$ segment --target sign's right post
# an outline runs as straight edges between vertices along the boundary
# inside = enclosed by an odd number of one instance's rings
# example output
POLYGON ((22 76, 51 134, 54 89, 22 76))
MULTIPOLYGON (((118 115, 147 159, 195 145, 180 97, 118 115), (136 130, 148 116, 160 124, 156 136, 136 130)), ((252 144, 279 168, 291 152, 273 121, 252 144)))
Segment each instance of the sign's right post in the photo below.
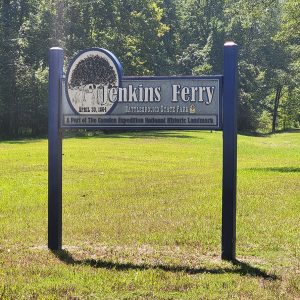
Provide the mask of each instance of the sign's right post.
POLYGON ((232 42, 227 42, 224 46, 224 64, 223 99, 223 166, 222 209, 222 259, 233 261, 236 257, 236 188, 237 166, 237 106, 236 102, 237 92, 237 67, 238 45, 232 42))

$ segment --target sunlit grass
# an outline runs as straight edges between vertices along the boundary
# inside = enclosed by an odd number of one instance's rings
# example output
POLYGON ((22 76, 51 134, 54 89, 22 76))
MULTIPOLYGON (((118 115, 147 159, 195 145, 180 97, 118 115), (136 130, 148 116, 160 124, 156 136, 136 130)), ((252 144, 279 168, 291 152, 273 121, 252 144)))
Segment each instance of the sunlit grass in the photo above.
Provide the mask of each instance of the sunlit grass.
POLYGON ((237 234, 237 257, 243 264, 234 265, 220 260, 222 172, 222 132, 179 132, 158 132, 101 134, 94 137, 64 138, 63 146, 63 244, 67 252, 53 254, 47 250, 47 140, 33 140, 0 142, 0 299, 55 299, 59 298, 86 299, 221 299, 226 298, 241 299, 293 299, 299 297, 300 264, 299 260, 300 188, 300 132, 295 132, 263 137, 238 136, 237 234))

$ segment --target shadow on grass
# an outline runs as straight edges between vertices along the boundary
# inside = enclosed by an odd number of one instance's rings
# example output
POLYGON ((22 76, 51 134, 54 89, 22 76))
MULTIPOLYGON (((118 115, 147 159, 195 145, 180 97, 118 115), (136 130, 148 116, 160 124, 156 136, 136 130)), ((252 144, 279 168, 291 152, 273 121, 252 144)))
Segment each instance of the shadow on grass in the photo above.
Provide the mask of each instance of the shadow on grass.
POLYGON ((101 268, 110 270, 110 269, 119 271, 138 270, 142 271, 144 270, 157 269, 172 273, 182 272, 191 275, 208 273, 206 274, 238 274, 243 276, 247 276, 260 277, 267 280, 275 280, 279 279, 278 276, 269 274, 262 270, 258 268, 252 266, 247 263, 236 260, 232 262, 233 268, 227 267, 220 267, 210 268, 206 267, 200 268, 193 268, 186 266, 174 266, 159 264, 152 265, 150 264, 143 264, 121 263, 99 260, 92 259, 88 259, 78 260, 74 259, 70 252, 66 250, 51 251, 58 259, 66 264, 71 265, 78 265, 89 266, 93 268, 101 268))
POLYGON ((4 140, 0 140, 0 144, 26 144, 37 143, 43 140, 40 138, 29 138, 31 139, 26 138, 28 139, 25 139, 21 140, 23 139, 8 140, 2 139, 4 140))
POLYGON ((258 137, 272 137, 272 136, 277 134, 292 133, 300 133, 300 129, 291 129, 287 130, 279 130, 274 133, 270 132, 270 133, 250 132, 246 132, 242 131, 239 132, 239 135, 245 136, 258 137))
POLYGON ((151 138, 167 138, 169 137, 185 139, 192 139, 196 138, 199 139, 203 139, 198 136, 194 136, 183 134, 185 133, 182 134, 178 131, 162 131, 158 130, 152 131, 154 130, 134 131, 118 131, 117 130, 113 131, 95 132, 91 134, 88 134, 85 132, 81 134, 76 134, 72 132, 66 132, 64 138, 70 138, 74 137, 79 139, 102 138, 119 138, 117 139, 124 138, 130 139, 151 138))
POLYGON ((270 172, 290 173, 295 173, 300 172, 300 168, 294 167, 269 167, 265 168, 254 168, 246 169, 252 171, 270 172))

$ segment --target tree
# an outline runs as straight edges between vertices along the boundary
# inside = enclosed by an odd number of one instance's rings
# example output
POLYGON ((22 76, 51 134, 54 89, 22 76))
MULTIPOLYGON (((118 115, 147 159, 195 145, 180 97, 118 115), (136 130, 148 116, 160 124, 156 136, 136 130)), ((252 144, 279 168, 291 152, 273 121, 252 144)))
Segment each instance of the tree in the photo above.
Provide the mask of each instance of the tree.
POLYGON ((285 130, 288 123, 291 126, 299 126, 300 122, 300 98, 299 94, 300 86, 300 15, 300 2, 293 0, 287 0, 283 2, 282 9, 282 14, 281 16, 282 20, 279 32, 278 32, 274 39, 283 46, 287 55, 288 59, 286 63, 287 74, 288 83, 286 91, 287 95, 284 100, 281 110, 283 120, 283 127, 285 130))
POLYGON ((224 36, 225 33, 223 24, 224 20, 224 1, 222 0, 215 1, 207 0, 200 1, 192 0, 188 0, 186 1, 178 1, 177 8, 179 17, 180 37, 179 44, 178 63, 181 68, 179 73, 186 74, 195 74, 199 75, 215 73, 221 73, 223 52, 224 36))
MULTIPOLYGON (((272 126, 272 131, 275 131, 277 123, 283 88, 291 83, 287 75, 289 71, 287 67, 288 66, 289 56, 284 46, 274 38, 279 32, 281 24, 281 6, 279 1, 241 1, 235 2, 231 1, 227 1, 226 16, 230 22, 225 34, 228 36, 233 36, 235 40, 240 46, 240 79, 241 77, 239 115, 243 117, 239 119, 239 128, 246 130, 257 130, 259 127, 259 121, 264 112, 268 112, 272 126), (249 69, 255 70, 256 76, 252 77, 241 69, 247 65, 249 69), (251 81, 257 81, 251 85, 251 81), (252 116, 245 118, 247 114, 252 116)), ((252 76, 255 73, 251 72, 252 76)))
POLYGON ((59 46, 64 48, 67 62, 77 51, 91 47, 102 47, 113 51, 122 63, 125 75, 167 75, 192 74, 197 75, 222 73, 224 40, 234 40, 239 46, 239 129, 246 131, 260 130, 260 126, 269 127, 273 131, 299 125, 300 41, 300 2, 293 0, 216 0, 104 0, 90 1, 68 0, 0 0, 0 133, 12 136, 25 133, 36 135, 47 132, 47 55, 50 47, 59 46))

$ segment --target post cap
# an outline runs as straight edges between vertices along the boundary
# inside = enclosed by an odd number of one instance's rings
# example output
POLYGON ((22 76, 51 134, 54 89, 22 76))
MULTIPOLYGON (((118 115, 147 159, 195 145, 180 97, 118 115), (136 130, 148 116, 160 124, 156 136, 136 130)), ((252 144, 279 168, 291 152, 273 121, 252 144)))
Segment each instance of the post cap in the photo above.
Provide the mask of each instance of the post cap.
POLYGON ((49 49, 52 50, 62 50, 63 52, 63 49, 59 47, 53 47, 49 49))
POLYGON ((232 41, 229 41, 225 42, 224 46, 230 47, 231 46, 237 46, 237 44, 232 41))

